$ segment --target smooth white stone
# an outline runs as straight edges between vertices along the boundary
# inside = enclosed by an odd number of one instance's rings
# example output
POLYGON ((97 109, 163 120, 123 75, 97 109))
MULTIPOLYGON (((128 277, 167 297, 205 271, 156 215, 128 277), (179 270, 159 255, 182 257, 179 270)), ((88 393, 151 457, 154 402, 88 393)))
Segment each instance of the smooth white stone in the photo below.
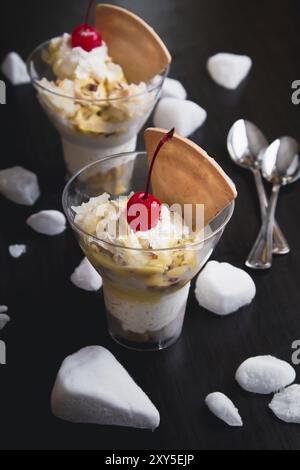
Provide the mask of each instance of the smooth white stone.
POLYGON ((160 419, 159 412, 139 386, 133 380, 124 368, 108 350, 99 346, 91 346, 83 349, 65 359, 58 373, 51 397, 52 411, 58 418, 77 423, 88 423, 123 426, 153 430, 158 427, 160 419))
POLYGON ((1 313, 0 314, 0 331, 3 330, 6 325, 10 320, 10 318, 7 314, 1 313))
POLYGON ((30 83, 30 78, 27 72, 26 64, 19 55, 15 52, 9 52, 6 56, 1 66, 1 70, 5 77, 14 85, 20 85, 30 83))
POLYGON ((8 199, 16 203, 24 205, 32 206, 40 196, 40 191, 37 176, 30 171, 19 166, 14 167, 5 169, 0 171, 0 193, 8 199))
POLYGON ((84 258, 80 264, 75 270, 70 279, 73 284, 77 287, 84 290, 89 291, 98 291, 102 286, 102 279, 101 277, 92 265, 87 258, 84 258))
POLYGON ((166 129, 170 129, 174 127, 179 135, 186 137, 194 133, 205 121, 207 117, 206 111, 197 104, 188 100, 182 100, 175 98, 164 98, 159 101, 153 117, 155 127, 166 129))
POLYGON ((8 311, 8 307, 4 305, 2 307, 0 304, 0 313, 6 313, 8 311))
POLYGON ((278 418, 284 422, 289 423, 300 424, 300 385, 296 384, 283 390, 275 395, 273 399, 269 405, 269 407, 278 418))
POLYGON ((162 88, 161 98, 171 97, 176 98, 183 100, 187 99, 187 93, 180 81, 170 78, 166 78, 162 88))
POLYGON ((250 276, 244 271, 227 263, 221 263, 214 261, 210 261, 199 275, 196 284, 195 295, 200 305, 211 312, 223 316, 236 312, 242 307, 251 303, 255 296, 256 292, 256 288, 254 283, 250 276))
POLYGON ((18 244, 14 245, 10 245, 8 249, 10 254, 13 258, 18 258, 25 254, 27 250, 26 245, 21 244, 18 244))
POLYGON ((243 55, 224 53, 218 53, 208 59, 207 66, 208 71, 212 79, 219 85, 230 90, 236 89, 246 77, 250 71, 252 65, 252 61, 250 57, 243 55))
POLYGON ((269 394, 277 392, 294 382, 296 375, 295 371, 291 365, 286 362, 271 356, 260 356, 256 357, 250 358, 241 364, 237 370, 235 378, 241 387, 246 391, 258 394, 269 394))
POLYGON ((210 411, 217 417, 223 421, 230 426, 237 427, 242 427, 243 423, 238 410, 230 399, 222 393, 216 392, 211 394, 206 397, 205 402, 210 411))
POLYGON ((62 233, 66 228, 66 220, 65 216, 61 212, 54 210, 48 210, 46 211, 42 211, 32 215, 27 219, 27 224, 34 230, 39 233, 51 236, 57 235, 62 233))

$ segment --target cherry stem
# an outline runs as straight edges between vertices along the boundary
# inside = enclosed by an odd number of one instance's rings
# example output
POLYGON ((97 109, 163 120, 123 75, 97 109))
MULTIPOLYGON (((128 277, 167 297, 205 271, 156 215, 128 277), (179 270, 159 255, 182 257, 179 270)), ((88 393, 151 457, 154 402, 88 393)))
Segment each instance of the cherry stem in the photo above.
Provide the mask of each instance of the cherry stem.
POLYGON ((94 2, 94 0, 90 0, 87 12, 85 18, 85 22, 84 24, 86 28, 89 24, 90 13, 94 2))
POLYGON ((145 200, 148 198, 149 194, 152 173, 155 162, 156 159, 161 149, 168 141, 172 139, 175 132, 175 128, 174 128, 164 135, 164 136, 160 141, 156 149, 153 157, 151 163, 148 176, 146 188, 144 195, 142 199, 145 200))

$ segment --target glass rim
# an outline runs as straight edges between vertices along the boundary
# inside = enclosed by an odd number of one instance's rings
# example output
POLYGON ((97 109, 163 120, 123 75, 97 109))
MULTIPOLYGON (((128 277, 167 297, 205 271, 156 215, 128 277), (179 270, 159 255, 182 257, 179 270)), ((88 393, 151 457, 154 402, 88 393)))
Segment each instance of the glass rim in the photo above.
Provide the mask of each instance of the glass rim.
POLYGON ((76 174, 71 177, 65 186, 62 195, 62 201, 63 209, 72 228, 84 236, 94 240, 96 244, 102 244, 111 247, 128 251, 141 253, 158 252, 172 252, 180 250, 194 249, 218 235, 227 225, 231 219, 235 208, 235 202, 234 200, 225 207, 210 223, 224 211, 229 208, 229 212, 225 219, 219 227, 210 234, 206 236, 204 235, 200 240, 193 243, 187 243, 181 246, 160 248, 155 249, 151 248, 136 248, 124 246, 116 243, 109 242, 96 236, 92 235, 84 230, 71 219, 68 211, 73 209, 68 206, 67 200, 69 189, 73 182, 82 174, 87 170, 92 167, 108 161, 122 157, 131 156, 137 154, 147 156, 146 151, 133 151, 131 152, 125 152, 109 156, 91 163, 80 169, 76 174))
MULTIPOLYGON (((108 98, 104 99, 84 98, 78 98, 51 90, 45 86, 41 85, 39 82, 39 80, 33 77, 30 65, 32 61, 33 56, 52 41, 52 40, 57 38, 52 38, 52 39, 45 41, 37 46, 29 55, 26 61, 26 66, 29 77, 33 86, 42 91, 61 98, 72 100, 77 102, 90 103, 108 103, 121 101, 128 100, 145 95, 159 89, 163 84, 165 80, 169 73, 170 66, 169 64, 156 76, 161 78, 158 83, 153 84, 153 86, 148 88, 146 91, 134 94, 129 97, 108 98)), ((151 81, 146 83, 146 87, 147 86, 151 81)))

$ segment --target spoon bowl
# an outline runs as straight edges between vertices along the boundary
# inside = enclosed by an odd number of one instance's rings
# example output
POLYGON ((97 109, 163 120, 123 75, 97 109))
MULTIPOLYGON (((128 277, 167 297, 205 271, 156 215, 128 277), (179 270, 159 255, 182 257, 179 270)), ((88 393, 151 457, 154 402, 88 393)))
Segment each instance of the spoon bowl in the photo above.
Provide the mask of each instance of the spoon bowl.
POLYGON ((297 141, 290 137, 282 137, 282 138, 275 140, 268 148, 261 152, 260 157, 262 164, 262 171, 264 178, 273 184, 285 185, 293 183, 300 177, 299 154, 299 145, 297 141))
POLYGON ((299 159, 300 147, 297 141, 290 137, 283 137, 274 141, 265 151, 261 153, 262 171, 265 178, 273 184, 272 193, 268 207, 260 233, 246 263, 248 267, 256 269, 269 269, 272 265, 272 236, 277 203, 281 186, 293 183, 299 179, 300 175, 300 161, 299 159))
POLYGON ((260 161, 259 157, 262 150, 268 147, 268 141, 258 127, 251 122, 243 119, 236 121, 228 133, 227 144, 228 151, 233 161, 238 165, 246 169, 255 170, 260 168, 260 161))
MULTIPOLYGON (((260 204, 261 215, 262 221, 266 213, 268 203, 266 194, 262 180, 261 171, 261 157, 266 148, 268 148, 268 142, 265 136, 257 126, 251 122, 243 119, 240 119, 234 123, 228 134, 227 143, 227 148, 232 160, 241 167, 252 171, 255 181, 260 204)), ((276 221, 275 220, 273 231, 273 254, 284 255, 290 252, 289 246, 283 234, 276 221)))

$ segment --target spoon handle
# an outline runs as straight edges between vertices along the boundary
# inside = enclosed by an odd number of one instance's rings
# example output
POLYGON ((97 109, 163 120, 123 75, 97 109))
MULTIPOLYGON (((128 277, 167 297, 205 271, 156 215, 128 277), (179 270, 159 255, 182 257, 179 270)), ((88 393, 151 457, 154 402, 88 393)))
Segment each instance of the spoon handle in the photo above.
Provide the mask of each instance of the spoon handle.
POLYGON ((246 266, 253 269, 270 269, 272 265, 273 237, 273 229, 274 225, 276 208, 278 200, 280 189, 280 185, 274 185, 272 190, 272 194, 269 203, 263 222, 263 224, 257 239, 253 248, 246 262, 246 266))
MULTIPOLYGON (((289 253, 290 249, 289 245, 278 224, 275 219, 273 231, 273 254, 280 255, 284 255, 289 253)), ((264 218, 267 210, 268 204, 267 198, 260 171, 255 169, 253 172, 255 180, 257 190, 259 198, 262 219, 264 218)))

